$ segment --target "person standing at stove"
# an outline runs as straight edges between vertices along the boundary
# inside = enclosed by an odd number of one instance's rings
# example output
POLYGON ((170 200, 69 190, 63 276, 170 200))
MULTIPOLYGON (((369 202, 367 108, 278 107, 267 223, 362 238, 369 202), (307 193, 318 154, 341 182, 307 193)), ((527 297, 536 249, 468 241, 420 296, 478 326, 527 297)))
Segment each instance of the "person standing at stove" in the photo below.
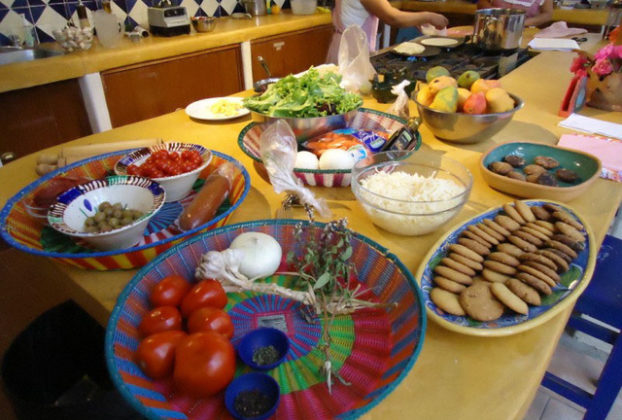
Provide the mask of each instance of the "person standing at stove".
POLYGON ((540 26, 549 22, 552 20, 553 10, 553 0, 478 0, 477 7, 479 9, 496 8, 501 8, 523 10, 526 12, 524 26, 540 26))
POLYGON ((341 35, 348 26, 355 25, 360 26, 366 34, 369 41, 370 52, 376 51, 376 40, 379 21, 398 28, 417 27, 427 23, 441 29, 447 26, 448 22, 447 18, 440 14, 429 12, 409 12, 398 10, 391 5, 388 0, 335 0, 335 6, 332 16, 334 30, 326 61, 328 63, 337 63, 337 59, 341 35))

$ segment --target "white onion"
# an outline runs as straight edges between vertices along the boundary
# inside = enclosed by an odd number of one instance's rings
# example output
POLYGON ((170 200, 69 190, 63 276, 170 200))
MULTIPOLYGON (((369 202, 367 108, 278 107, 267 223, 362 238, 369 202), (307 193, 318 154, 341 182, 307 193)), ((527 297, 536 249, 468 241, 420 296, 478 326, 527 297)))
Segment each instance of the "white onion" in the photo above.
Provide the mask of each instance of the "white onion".
POLYGON ((281 263, 282 251, 280 244, 270 235, 258 232, 247 232, 239 235, 232 241, 230 248, 244 251, 244 256, 238 271, 250 279, 269 276, 275 273, 281 263))

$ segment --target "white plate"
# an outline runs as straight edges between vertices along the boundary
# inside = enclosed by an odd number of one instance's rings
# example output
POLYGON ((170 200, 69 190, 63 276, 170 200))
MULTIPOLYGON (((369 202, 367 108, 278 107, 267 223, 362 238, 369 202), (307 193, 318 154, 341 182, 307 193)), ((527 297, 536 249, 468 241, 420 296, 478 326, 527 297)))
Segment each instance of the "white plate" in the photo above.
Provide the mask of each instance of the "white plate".
POLYGON ((196 119, 216 121, 219 120, 227 120, 237 118, 249 114, 249 110, 243 107, 239 109, 234 115, 228 115, 217 113, 213 113, 211 110, 211 106, 218 101, 225 100, 232 103, 236 103, 242 105, 243 98, 237 97, 215 97, 213 98, 203 99, 192 103, 185 108, 186 115, 196 119))

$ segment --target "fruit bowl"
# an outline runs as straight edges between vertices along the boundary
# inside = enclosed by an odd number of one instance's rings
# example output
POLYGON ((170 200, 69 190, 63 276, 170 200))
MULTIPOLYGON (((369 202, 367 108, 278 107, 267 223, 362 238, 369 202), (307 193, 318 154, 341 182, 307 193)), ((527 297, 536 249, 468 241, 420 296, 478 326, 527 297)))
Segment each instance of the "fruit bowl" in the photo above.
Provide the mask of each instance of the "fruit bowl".
POLYGON ((419 115, 423 122, 437 138, 448 141, 458 143, 469 144, 478 143, 488 139, 504 128, 511 120, 514 114, 524 106, 523 102, 517 95, 509 94, 514 101, 515 105, 513 109, 505 112, 498 113, 476 114, 469 114, 461 112, 446 112, 433 109, 420 103, 414 97, 413 99, 417 106, 419 115))

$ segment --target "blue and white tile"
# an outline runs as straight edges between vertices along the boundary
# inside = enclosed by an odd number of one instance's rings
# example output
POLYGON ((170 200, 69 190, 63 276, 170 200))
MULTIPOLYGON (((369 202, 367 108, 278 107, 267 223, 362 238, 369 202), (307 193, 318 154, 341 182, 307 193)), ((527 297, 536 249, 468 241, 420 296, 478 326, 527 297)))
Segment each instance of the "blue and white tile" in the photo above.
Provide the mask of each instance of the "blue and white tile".
MULTIPOLYGON (((135 26, 137 24, 145 28, 149 28, 148 19, 148 7, 142 0, 137 0, 133 5, 128 14, 128 15, 133 21, 131 26, 135 26)), ((129 8, 129 2, 128 5, 129 8)))
POLYGON ((226 11, 227 15, 231 15, 233 12, 237 4, 237 0, 221 0, 220 2, 220 6, 226 11))
POLYGON ((186 8, 188 16, 191 17, 197 16, 197 11, 198 11, 200 7, 196 0, 182 0, 180 5, 186 8))
MULTIPOLYGON (((53 31, 62 29, 66 26, 67 22, 66 18, 55 10, 55 9, 48 5, 45 7, 43 12, 39 18, 38 18, 36 26, 47 35, 51 38, 53 38, 53 31)), ((40 39, 41 42, 49 41, 49 39, 40 39)))
POLYGON ((203 0, 200 7, 205 12, 207 16, 214 16, 219 6, 219 3, 215 0, 203 0))

